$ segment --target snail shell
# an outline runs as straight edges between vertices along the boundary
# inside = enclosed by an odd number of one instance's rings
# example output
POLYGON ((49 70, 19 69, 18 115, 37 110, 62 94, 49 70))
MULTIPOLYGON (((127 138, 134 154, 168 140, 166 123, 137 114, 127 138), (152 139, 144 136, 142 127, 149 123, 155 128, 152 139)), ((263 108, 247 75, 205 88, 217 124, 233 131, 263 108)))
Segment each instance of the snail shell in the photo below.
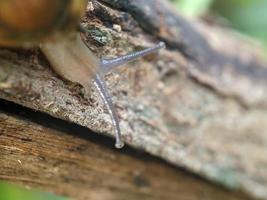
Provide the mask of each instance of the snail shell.
POLYGON ((66 33, 73 33, 76 27, 78 22, 85 10, 87 0, 0 0, 0 44, 3 45, 14 46, 18 46, 28 44, 36 44, 37 42, 49 40, 49 38, 53 37, 58 34, 63 32, 66 33))
POLYGON ((38 45, 47 58, 50 63, 52 68, 62 77, 70 81, 81 84, 85 89, 86 93, 89 93, 90 89, 90 79, 95 73, 100 64, 100 60, 96 58, 83 42, 79 34, 74 32, 82 15, 85 11, 87 0, 0 0, 0 45, 5 46, 19 46, 26 47, 36 45, 38 45))

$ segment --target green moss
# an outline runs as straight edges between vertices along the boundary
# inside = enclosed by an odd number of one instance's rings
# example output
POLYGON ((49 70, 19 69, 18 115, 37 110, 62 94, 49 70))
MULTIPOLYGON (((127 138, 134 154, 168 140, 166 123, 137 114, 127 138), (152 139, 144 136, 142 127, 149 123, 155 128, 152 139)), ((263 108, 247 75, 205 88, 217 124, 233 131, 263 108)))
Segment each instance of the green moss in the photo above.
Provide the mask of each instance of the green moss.
POLYGON ((112 37, 110 33, 106 31, 100 29, 100 28, 93 26, 88 26, 87 29, 88 36, 98 44, 98 45, 103 46, 104 46, 112 40, 112 37))

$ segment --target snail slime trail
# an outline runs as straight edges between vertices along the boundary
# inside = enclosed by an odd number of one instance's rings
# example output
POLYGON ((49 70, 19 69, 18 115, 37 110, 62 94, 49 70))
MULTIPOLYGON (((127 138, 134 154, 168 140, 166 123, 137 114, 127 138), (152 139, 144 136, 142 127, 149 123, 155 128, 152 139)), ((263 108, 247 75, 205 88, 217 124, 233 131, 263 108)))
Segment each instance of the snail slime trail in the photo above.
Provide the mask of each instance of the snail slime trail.
POLYGON ((23 0, 0 0, 0 45, 11 47, 26 47, 39 46, 41 50, 47 58, 53 70, 63 78, 73 82, 78 83, 84 87, 86 95, 90 93, 92 82, 97 89, 104 103, 107 108, 114 127, 116 140, 115 147, 121 149, 124 145, 122 139, 118 116, 113 104, 104 79, 105 74, 118 67, 126 63, 155 52, 166 46, 162 41, 153 47, 149 48, 112 59, 99 59, 89 50, 82 40, 80 35, 77 31, 81 17, 84 13, 86 8, 87 0, 23 0))

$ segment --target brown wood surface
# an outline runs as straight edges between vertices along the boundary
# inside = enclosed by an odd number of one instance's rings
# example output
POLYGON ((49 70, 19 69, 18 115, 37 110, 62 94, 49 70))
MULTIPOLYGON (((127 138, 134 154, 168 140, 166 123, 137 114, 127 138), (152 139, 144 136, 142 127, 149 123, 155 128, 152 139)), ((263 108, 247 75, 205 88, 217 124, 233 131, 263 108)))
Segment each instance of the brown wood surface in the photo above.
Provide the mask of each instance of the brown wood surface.
MULTIPOLYGON (((116 150, 109 144, 105 142, 106 139, 102 137, 92 137, 86 129, 57 120, 46 119, 46 123, 56 123, 58 128, 64 129, 65 132, 49 128, 9 114, 0 113, 0 180, 4 180, 22 185, 26 187, 36 187, 40 189, 76 199, 101 199, 112 200, 123 199, 127 200, 136 199, 169 199, 212 200, 216 199, 220 200, 227 199, 231 200, 248 199, 236 192, 231 192, 195 177, 184 171, 169 165, 162 161, 146 154, 141 153, 128 148, 124 152, 116 150)), ((38 115, 34 114, 36 119, 38 115)))
MULTIPOLYGON (((199 21, 188 20, 170 7, 165 0, 103 0, 89 2, 84 24, 88 30, 88 34, 84 36, 89 46, 97 56, 112 57, 150 46, 163 39, 167 44, 167 49, 160 51, 158 55, 151 56, 128 65, 111 73, 106 76, 108 86, 119 115, 123 138, 131 147, 156 155, 177 166, 185 168, 205 178, 230 188, 243 191, 255 197, 267 199, 267 155, 267 60, 260 46, 251 40, 225 28, 199 21)), ((18 50, 1 48, 0 53, 0 98, 20 104, 35 110, 39 110, 57 118, 69 121, 88 128, 96 132, 113 136, 114 134, 110 118, 94 88, 90 99, 84 98, 81 87, 62 79, 53 72, 43 55, 38 49, 24 50, 18 50)))

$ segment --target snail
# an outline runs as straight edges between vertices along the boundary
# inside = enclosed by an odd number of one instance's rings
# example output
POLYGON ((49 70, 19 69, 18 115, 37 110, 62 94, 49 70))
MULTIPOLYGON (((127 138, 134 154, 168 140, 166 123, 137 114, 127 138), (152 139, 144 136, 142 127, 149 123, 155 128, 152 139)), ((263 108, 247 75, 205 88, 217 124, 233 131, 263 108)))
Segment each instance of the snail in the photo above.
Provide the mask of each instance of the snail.
POLYGON ((123 56, 111 59, 100 59, 95 56, 83 42, 80 35, 77 30, 78 25, 87 5, 87 0, 0 0, 0 46, 21 47, 25 48, 35 46, 39 46, 44 55, 45 55, 54 71, 63 78, 73 82, 79 83, 85 89, 85 93, 89 94, 91 89, 91 82, 95 85, 111 117, 115 132, 116 139, 115 148, 121 148, 125 145, 121 137, 121 133, 118 116, 115 110, 104 79, 104 75, 113 69, 124 64, 154 52, 164 47, 164 43, 160 42, 153 47, 123 56))

